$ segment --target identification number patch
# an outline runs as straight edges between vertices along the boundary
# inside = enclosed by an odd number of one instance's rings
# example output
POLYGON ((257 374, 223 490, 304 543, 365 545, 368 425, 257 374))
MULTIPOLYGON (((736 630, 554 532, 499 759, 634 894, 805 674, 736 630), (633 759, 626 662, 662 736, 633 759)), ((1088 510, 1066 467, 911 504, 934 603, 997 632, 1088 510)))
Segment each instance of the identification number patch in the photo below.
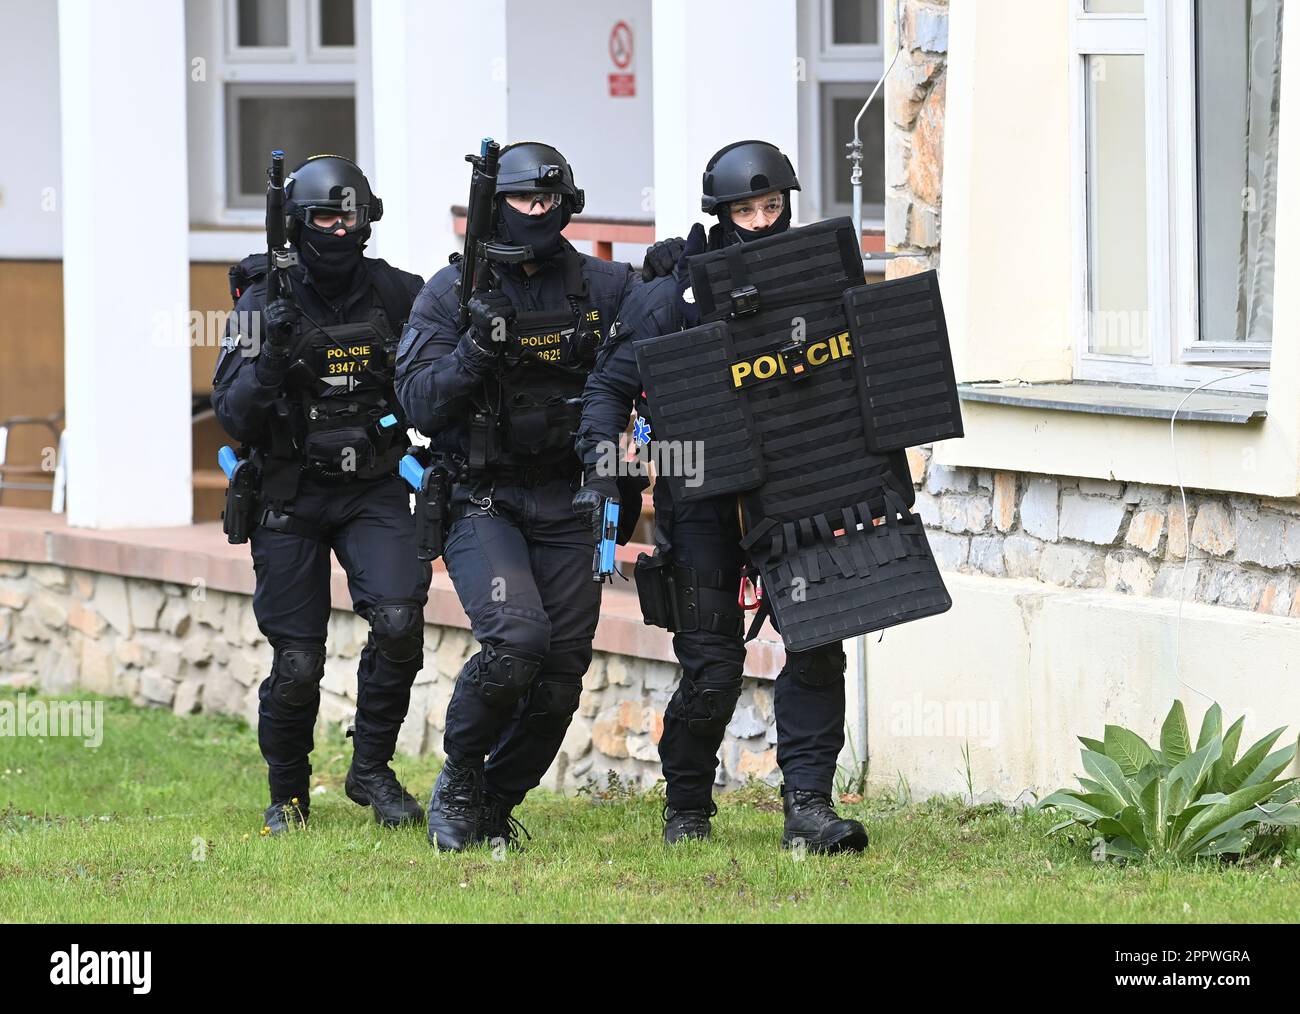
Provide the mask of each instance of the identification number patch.
POLYGON ((363 372, 369 367, 373 346, 369 343, 327 348, 325 352, 325 363, 326 375, 321 378, 327 382, 334 382, 363 372))

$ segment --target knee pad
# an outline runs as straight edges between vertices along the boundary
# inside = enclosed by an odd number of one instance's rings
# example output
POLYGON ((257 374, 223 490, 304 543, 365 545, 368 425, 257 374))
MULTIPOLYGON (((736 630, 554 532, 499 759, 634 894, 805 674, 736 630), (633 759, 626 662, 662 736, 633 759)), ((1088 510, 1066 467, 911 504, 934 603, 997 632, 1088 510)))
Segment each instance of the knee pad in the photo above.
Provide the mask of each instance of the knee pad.
POLYGON ((580 683, 548 681, 537 681, 530 690, 527 722, 530 728, 539 733, 554 734, 563 731, 578 708, 582 688, 580 683))
POLYGON ((539 656, 516 650, 504 645, 489 645, 484 645, 476 661, 472 676, 485 701, 492 707, 511 707, 523 697, 540 672, 541 660, 539 656))
POLYGON ((702 688, 695 684, 688 684, 683 712, 689 732, 694 735, 707 738, 718 738, 725 732, 741 692, 740 686, 706 687, 702 688))
POLYGON ((809 688, 820 689, 842 682, 846 669, 846 659, 842 646, 835 645, 828 648, 824 648, 798 653, 791 653, 786 661, 791 673, 800 683, 809 688))
POLYGON ((297 645, 276 649, 274 653, 272 695, 277 701, 293 708, 314 707, 319 699, 319 685, 324 676, 325 653, 322 645, 297 645))
POLYGON ((399 600, 379 603, 371 609, 369 620, 377 649, 383 658, 394 663, 409 663, 421 656, 423 648, 423 615, 419 604, 413 600, 399 600))

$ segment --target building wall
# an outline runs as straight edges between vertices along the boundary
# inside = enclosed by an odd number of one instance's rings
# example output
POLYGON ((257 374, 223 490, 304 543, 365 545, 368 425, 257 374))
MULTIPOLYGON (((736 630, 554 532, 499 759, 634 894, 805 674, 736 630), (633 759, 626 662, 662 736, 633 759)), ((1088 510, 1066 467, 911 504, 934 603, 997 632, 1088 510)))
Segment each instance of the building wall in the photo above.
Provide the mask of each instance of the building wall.
MULTIPOLYGON (((943 158, 947 88, 948 0, 907 0, 903 6, 901 54, 883 89, 886 112, 886 241, 888 249, 918 254, 890 262, 885 275, 892 279, 938 267, 941 234, 943 158)), ((894 20, 887 17, 887 52, 891 54, 898 32, 894 20)))
POLYGON ((4 138, 4 156, 0 161, 0 259, 54 259, 61 256, 62 232, 60 82, 58 59, 58 3, 50 2, 33 3, 22 0, 0 0, 0 24, 4 25, 5 59, 0 62, 0 94, 7 98, 0 106, 0 138, 4 138))
MULTIPOLYGON (((1100 736, 1105 724, 1123 724, 1151 738, 1173 699, 1181 698, 1194 720, 1214 698, 1229 716, 1247 715, 1247 736, 1300 722, 1300 504, 1294 495, 1296 468, 1284 445, 1291 402, 1286 391, 1271 401, 1267 427, 1180 424, 1178 448, 1187 488, 1187 518, 1172 476, 1168 421, 964 405, 968 437, 909 451, 919 513, 954 600, 951 612, 867 639, 872 782, 884 788, 903 776, 917 795, 962 788, 967 746, 976 793, 1010 799, 1027 789, 1046 791, 1069 781, 1077 766, 1076 735, 1100 736)), ((1067 5, 1020 1, 949 6, 937 0, 906 0, 903 55, 887 88, 887 241, 891 249, 921 249, 926 258, 892 263, 891 275, 938 265, 945 241, 941 280, 960 379, 1070 380, 1072 370, 1067 45, 1067 5), (948 17, 955 23, 948 55, 948 17)))
MULTIPOLYGON (((140 705, 169 708, 179 714, 208 712, 232 715, 256 724, 259 684, 269 672, 273 652, 258 630, 249 596, 206 587, 124 577, 61 566, 0 561, 0 684, 13 689, 37 688, 52 695, 85 692, 128 698, 140 705)), ((603 784, 608 771, 616 771, 625 782, 651 788, 661 775, 657 747, 663 726, 663 713, 680 674, 676 664, 598 651, 585 677, 579 709, 543 785, 556 791, 571 791, 591 776, 603 784)), ((445 714, 460 668, 477 647, 468 630, 425 624, 424 666, 415 681, 409 711, 397 744, 402 753, 441 753, 445 714)), ((735 788, 752 776, 776 784, 780 778, 777 766, 771 680, 748 678, 722 748, 718 785, 735 788)), ((331 612, 319 722, 345 729, 355 716, 357 661, 370 629, 365 621, 347 610, 331 612)))

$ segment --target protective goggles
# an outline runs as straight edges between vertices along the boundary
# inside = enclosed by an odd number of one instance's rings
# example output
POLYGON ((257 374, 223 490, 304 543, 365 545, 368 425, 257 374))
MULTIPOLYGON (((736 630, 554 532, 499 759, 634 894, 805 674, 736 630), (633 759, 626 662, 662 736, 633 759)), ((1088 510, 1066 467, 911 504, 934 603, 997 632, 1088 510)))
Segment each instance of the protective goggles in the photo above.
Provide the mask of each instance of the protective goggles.
POLYGON ((320 206, 309 206, 298 209, 297 216, 310 229, 325 234, 334 234, 341 228, 350 234, 365 228, 369 221, 369 206, 363 205, 349 210, 342 210, 336 207, 320 206))
POLYGON ((540 209, 544 214, 563 204, 564 194, 545 192, 535 192, 533 193, 508 193, 502 195, 513 208, 526 214, 531 214, 540 209))

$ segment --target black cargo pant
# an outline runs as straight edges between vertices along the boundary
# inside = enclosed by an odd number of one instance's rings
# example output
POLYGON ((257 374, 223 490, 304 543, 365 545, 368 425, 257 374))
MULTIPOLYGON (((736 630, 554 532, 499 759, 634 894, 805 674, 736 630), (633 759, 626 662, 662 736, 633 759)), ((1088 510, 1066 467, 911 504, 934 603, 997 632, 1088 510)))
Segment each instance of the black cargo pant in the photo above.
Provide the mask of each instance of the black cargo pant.
POLYGON ((538 784, 556 756, 578 704, 584 675, 592 659, 592 643, 599 616, 601 585, 592 578, 594 535, 589 524, 571 510, 577 479, 553 478, 531 486, 476 483, 453 489, 451 526, 443 553, 447 568, 481 650, 463 666, 446 713, 444 753, 456 763, 483 764, 485 789, 512 808, 538 784), (494 693, 489 686, 508 679, 499 675, 508 665, 517 678, 510 693, 494 693), (470 502, 471 491, 480 504, 470 502))
MULTIPOLYGON (((667 788, 667 804, 675 809, 708 807, 718 762, 717 754, 741 690, 745 651, 742 635, 699 630, 674 634, 674 651, 683 669, 681 681, 666 710, 659 750, 667 788)), ((844 734, 845 708, 845 656, 839 643, 800 653, 790 653, 775 682, 774 708, 777 728, 777 759, 787 788, 831 793, 844 734)), ((674 504, 667 482, 658 482, 654 491, 658 542, 668 545, 676 563, 693 569, 716 589, 699 591, 700 601, 729 602, 733 616, 741 616, 738 600, 740 574, 744 558, 735 496, 674 504)))
POLYGON ((272 799, 307 798, 311 768, 309 763, 324 667, 327 628, 330 613, 331 549, 345 570, 354 610, 370 623, 371 630, 359 660, 354 749, 358 761, 385 762, 392 758, 399 730, 408 710, 411 686, 423 662, 423 612, 431 577, 431 565, 417 561, 415 531, 406 487, 396 476, 331 484, 304 478, 287 513, 315 529, 320 538, 256 527, 250 537, 256 580, 253 605, 259 628, 275 650, 271 674, 260 686, 258 742, 268 766, 272 799))

